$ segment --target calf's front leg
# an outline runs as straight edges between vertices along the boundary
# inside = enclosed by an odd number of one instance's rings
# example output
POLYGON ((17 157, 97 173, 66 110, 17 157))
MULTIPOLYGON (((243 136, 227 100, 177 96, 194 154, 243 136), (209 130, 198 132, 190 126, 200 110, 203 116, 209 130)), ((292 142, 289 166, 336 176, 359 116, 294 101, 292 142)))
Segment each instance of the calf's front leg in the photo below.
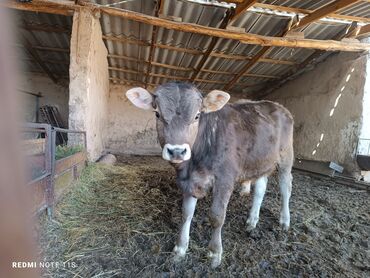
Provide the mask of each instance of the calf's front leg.
POLYGON ((214 187, 213 200, 210 212, 210 221, 213 229, 212 234, 211 240, 209 244, 209 256, 211 259, 211 267, 215 268, 221 264, 222 252, 223 252, 222 243, 221 231, 223 226, 226 214, 227 207, 231 194, 232 190, 229 191, 225 190, 219 190, 214 187))
POLYGON ((188 248, 189 242, 189 235, 191 222, 193 217, 197 201, 197 199, 189 195, 184 195, 183 199, 182 210, 182 225, 181 227, 179 236, 176 244, 173 251, 175 254, 175 260, 178 260, 184 257, 188 248))

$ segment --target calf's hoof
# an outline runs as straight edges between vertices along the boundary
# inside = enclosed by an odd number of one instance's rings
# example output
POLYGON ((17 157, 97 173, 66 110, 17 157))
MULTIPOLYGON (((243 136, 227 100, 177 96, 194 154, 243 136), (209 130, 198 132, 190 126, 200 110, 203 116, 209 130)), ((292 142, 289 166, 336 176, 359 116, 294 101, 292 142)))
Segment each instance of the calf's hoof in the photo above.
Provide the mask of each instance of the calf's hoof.
POLYGON ((185 258, 187 248, 185 247, 178 246, 176 245, 173 250, 174 256, 173 255, 173 260, 176 262, 180 261, 185 258))
POLYGON ((249 217, 247 221, 247 231, 249 232, 256 228, 256 226, 258 222, 259 218, 257 217, 249 217))
POLYGON ((211 268, 214 268, 212 269, 219 267, 221 263, 222 253, 217 253, 210 251, 208 252, 208 256, 211 260, 211 268))
POLYGON ((286 217, 281 216, 280 218, 280 222, 279 220, 281 228, 285 231, 288 231, 289 229, 290 223, 290 219, 286 217))

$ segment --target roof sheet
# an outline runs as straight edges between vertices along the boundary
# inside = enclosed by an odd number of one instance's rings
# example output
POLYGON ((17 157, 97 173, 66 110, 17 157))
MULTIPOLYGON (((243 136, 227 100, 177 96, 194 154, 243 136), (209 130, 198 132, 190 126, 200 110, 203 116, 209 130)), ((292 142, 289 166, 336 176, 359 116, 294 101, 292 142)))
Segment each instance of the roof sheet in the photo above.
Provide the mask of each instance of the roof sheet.
MULTIPOLYGON (((108 57, 109 67, 122 69, 120 70, 110 69, 110 76, 114 82, 125 81, 144 83, 148 69, 153 26, 109 15, 103 13, 100 19, 103 35, 120 39, 126 42, 114 40, 104 40, 106 46, 110 55, 118 55, 123 57, 108 57), (139 40, 141 44, 128 43, 127 40, 139 40)), ((173 79, 187 80, 198 66, 212 39, 208 36, 159 28, 156 43, 163 45, 154 49, 153 62, 148 83, 153 84, 159 84, 173 79), (186 52, 177 48, 187 48, 186 52), (157 66, 164 63, 167 67, 157 66)), ((226 59, 217 55, 211 55, 206 61, 197 77, 196 83, 201 89, 208 90, 218 88, 222 89, 246 64, 249 58, 257 54, 261 46, 244 44, 238 41, 218 38, 213 51, 219 54, 233 55, 234 59, 226 59)), ((313 54, 314 50, 307 49, 272 47, 264 56, 265 60, 261 60, 248 70, 248 75, 243 76, 233 88, 237 91, 244 90, 251 92, 258 90, 272 80, 280 78, 292 71, 293 65, 301 63, 313 54)), ((204 26, 217 27, 221 24, 227 8, 182 0, 164 0, 163 15, 181 18, 183 22, 195 23, 204 26)), ((249 10, 233 23, 233 26, 241 28, 250 33, 269 36, 276 36, 286 28, 292 14, 274 14, 253 10, 249 10)), ((303 30, 306 38, 315 39, 332 39, 338 37, 349 25, 344 22, 318 21, 309 25, 303 30)), ((69 49, 70 33, 48 33, 40 31, 27 31, 21 30, 20 34, 36 45, 69 49)), ((126 9, 154 16, 155 6, 155 0, 95 0, 95 3, 102 5, 112 5, 116 8, 126 9)), ((71 29, 73 18, 62 16, 37 13, 17 12, 19 20, 41 24, 64 26, 71 29)), ((52 71, 62 75, 68 75, 69 54, 65 52, 43 51, 39 53, 52 71), (58 65, 52 61, 64 61, 58 65)), ((334 0, 263 0, 258 3, 312 10, 318 9, 334 0)), ((361 1, 336 13, 339 14, 370 18, 370 1, 361 1)), ((36 72, 42 69, 28 58, 27 68, 36 72)))

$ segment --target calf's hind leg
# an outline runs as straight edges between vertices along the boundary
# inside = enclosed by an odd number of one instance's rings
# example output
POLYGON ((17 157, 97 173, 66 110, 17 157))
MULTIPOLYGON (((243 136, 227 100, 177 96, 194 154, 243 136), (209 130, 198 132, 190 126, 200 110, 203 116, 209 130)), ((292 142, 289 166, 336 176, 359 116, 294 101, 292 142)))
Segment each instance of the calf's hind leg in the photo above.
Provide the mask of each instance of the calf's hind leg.
POLYGON ((289 202, 291 194, 292 186, 292 182, 291 167, 285 167, 287 166, 281 167, 279 164, 279 183, 281 198, 280 224, 284 230, 288 230, 290 225, 290 219, 289 202))
POLYGON ((292 145, 287 151, 282 154, 284 154, 281 159, 281 161, 278 165, 278 169, 279 183, 281 198, 280 224, 284 230, 288 230, 290 223, 290 219, 289 202, 291 194, 292 186, 292 177, 291 172, 294 159, 293 150, 292 145))
POLYGON ((254 192, 253 199, 252 207, 250 211, 249 217, 247 221, 248 226, 247 229, 249 231, 253 230, 258 222, 259 218, 260 209, 266 189, 268 179, 266 178, 268 177, 261 177, 256 180, 254 188, 254 192))

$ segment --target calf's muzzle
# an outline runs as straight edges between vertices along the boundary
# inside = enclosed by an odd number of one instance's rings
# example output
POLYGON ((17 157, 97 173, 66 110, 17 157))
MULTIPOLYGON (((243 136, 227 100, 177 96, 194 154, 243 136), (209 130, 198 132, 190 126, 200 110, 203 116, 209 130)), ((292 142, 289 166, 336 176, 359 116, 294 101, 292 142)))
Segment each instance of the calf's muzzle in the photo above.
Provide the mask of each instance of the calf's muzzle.
POLYGON ((175 145, 169 144, 165 144, 163 148, 162 155, 163 159, 167 160, 173 163, 180 163, 184 161, 189 160, 191 156, 191 150, 189 144, 175 145))

